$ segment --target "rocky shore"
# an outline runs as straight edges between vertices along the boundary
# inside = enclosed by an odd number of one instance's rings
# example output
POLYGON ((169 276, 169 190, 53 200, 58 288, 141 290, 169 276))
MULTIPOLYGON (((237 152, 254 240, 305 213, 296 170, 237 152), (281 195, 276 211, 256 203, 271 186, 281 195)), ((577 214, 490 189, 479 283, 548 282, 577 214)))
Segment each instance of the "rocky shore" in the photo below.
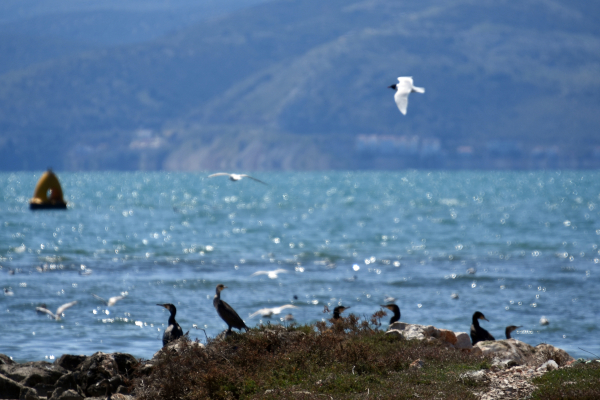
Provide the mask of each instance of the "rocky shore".
MULTIPOLYGON (((122 400, 135 398, 132 382, 134 376, 142 376, 154 369, 155 359, 160 356, 160 350, 152 360, 142 361, 128 354, 120 353, 109 354, 98 352, 90 356, 76 355, 64 355, 52 363, 41 361, 17 363, 5 355, 0 355, 0 399, 49 400, 112 399, 122 400)), ((473 393, 480 399, 516 399, 526 397, 536 389, 530 380, 551 370, 568 366, 576 361, 564 351, 548 344, 540 344, 534 347, 515 339, 480 342, 472 346, 467 332, 455 332, 434 327, 396 322, 390 326, 386 334, 401 340, 418 340, 438 343, 448 348, 478 357, 487 356, 491 363, 489 368, 467 372, 460 376, 461 380, 486 383, 482 386, 474 385, 473 393)), ((417 360, 411 364, 411 369, 424 368, 424 362, 417 360)), ((169 346, 168 351, 178 351, 178 342, 169 346)))

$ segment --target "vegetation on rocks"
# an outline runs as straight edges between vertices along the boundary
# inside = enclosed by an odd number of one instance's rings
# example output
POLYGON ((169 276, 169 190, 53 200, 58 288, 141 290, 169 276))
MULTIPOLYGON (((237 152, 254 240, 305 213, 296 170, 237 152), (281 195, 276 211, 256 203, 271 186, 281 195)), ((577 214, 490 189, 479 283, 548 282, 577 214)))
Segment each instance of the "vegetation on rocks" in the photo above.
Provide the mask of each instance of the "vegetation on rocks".
POLYGON ((476 356, 443 346, 439 342, 409 341, 399 339, 377 329, 377 314, 369 321, 362 321, 353 315, 330 324, 320 322, 314 326, 260 326, 245 334, 229 336, 223 340, 209 340, 206 348, 191 345, 190 341, 182 341, 178 351, 163 351, 153 360, 150 375, 138 377, 134 383, 136 396, 141 399, 186 399, 209 398, 217 399, 284 398, 320 398, 323 394, 330 398, 426 398, 463 399, 475 398, 471 391, 475 387, 487 384, 459 378, 462 373, 490 367, 490 359, 483 356, 476 356))
POLYGON ((532 399, 543 399, 547 400, 560 399, 600 399, 600 362, 596 361, 584 363, 578 363, 569 368, 564 368, 549 372, 540 377, 534 379, 532 383, 537 384, 538 388, 532 395, 532 399))

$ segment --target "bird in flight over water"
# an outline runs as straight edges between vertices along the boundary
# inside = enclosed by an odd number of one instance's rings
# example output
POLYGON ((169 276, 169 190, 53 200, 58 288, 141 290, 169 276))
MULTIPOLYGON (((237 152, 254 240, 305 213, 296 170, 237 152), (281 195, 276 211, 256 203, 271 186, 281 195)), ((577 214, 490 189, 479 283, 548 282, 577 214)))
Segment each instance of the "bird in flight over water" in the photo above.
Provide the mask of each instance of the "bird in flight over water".
POLYGON ((228 176, 230 180, 234 182, 239 181, 244 178, 248 178, 260 183, 267 185, 268 184, 260 180, 245 174, 240 174, 220 172, 218 173, 212 174, 207 177, 210 178, 220 176, 228 176))
POLYGON ((250 315, 250 319, 258 315, 262 316, 263 317, 269 318, 274 315, 280 314, 284 309, 291 308, 299 308, 296 306, 291 304, 287 304, 279 307, 267 308, 265 308, 258 310, 250 315))
POLYGON ((73 301, 62 305, 57 309, 56 313, 54 313, 46 308, 44 307, 36 307, 36 311, 42 312, 47 314, 51 317, 56 320, 60 320, 62 315, 65 310, 77 304, 77 301, 73 301))
POLYGON ((403 115, 406 115, 407 111, 408 99, 409 94, 413 92, 426 93, 424 88, 413 86, 413 77, 398 77, 398 83, 388 87, 397 91, 394 96, 394 98, 398 108, 403 115))
POLYGON ((286 273, 290 272, 284 269, 275 269, 277 270, 272 270, 268 271, 264 270, 265 271, 257 271, 250 275, 252 278, 252 276, 263 275, 267 275, 270 279, 274 279, 278 278, 278 274, 282 273, 286 273))
POLYGON ((93 298, 94 297, 105 304, 107 306, 112 306, 117 303, 116 302, 125 298, 126 296, 124 295, 111 297, 107 300, 97 295, 92 293, 93 298))

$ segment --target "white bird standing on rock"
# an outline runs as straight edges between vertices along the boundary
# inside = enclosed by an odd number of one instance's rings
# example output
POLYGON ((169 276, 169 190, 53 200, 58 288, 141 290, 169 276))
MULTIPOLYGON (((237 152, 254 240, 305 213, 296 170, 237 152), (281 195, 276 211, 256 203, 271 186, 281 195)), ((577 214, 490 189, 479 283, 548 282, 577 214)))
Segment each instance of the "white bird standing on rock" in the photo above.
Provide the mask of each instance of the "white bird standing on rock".
POLYGON ((270 308, 266 308, 260 309, 250 315, 250 319, 258 315, 260 315, 263 317, 271 317, 272 315, 276 315, 281 313, 284 309, 291 308, 299 308, 296 306, 291 304, 287 304, 279 307, 270 308))
POLYGON ((260 180, 245 174, 240 174, 220 172, 218 173, 212 174, 207 177, 210 178, 220 176, 228 176, 230 180, 234 182, 239 181, 244 178, 248 178, 263 184, 267 185, 266 183, 260 180))
POLYGON ((56 320, 60 320, 62 315, 65 310, 77 304, 77 301, 73 301, 62 305, 57 309, 56 313, 52 313, 51 311, 44 307, 36 307, 36 311, 43 312, 47 314, 51 317, 56 320))
POLYGON ((267 275, 270 279, 274 279, 278 278, 278 274, 281 273, 286 273, 290 272, 284 269, 275 269, 277 270, 267 271, 258 271, 252 274, 251 277, 253 276, 262 275, 267 275))
POLYGON ((413 86, 413 77, 398 77, 398 84, 391 85, 389 88, 396 90, 394 97, 396 103, 400 111, 404 116, 407 113, 408 97, 410 93, 415 92, 421 93, 425 93, 425 89, 420 87, 413 86))

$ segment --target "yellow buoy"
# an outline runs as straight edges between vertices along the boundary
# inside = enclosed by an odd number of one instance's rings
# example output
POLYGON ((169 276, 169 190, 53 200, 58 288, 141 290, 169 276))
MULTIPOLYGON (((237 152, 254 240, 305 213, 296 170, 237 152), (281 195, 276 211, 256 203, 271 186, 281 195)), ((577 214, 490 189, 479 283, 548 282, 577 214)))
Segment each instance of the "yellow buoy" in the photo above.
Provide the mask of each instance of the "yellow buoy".
POLYGON ((63 197, 62 189, 58 179, 51 169, 48 169, 40 178, 35 188, 33 197, 30 201, 30 209, 34 210, 39 209, 66 209, 67 205, 63 197))

